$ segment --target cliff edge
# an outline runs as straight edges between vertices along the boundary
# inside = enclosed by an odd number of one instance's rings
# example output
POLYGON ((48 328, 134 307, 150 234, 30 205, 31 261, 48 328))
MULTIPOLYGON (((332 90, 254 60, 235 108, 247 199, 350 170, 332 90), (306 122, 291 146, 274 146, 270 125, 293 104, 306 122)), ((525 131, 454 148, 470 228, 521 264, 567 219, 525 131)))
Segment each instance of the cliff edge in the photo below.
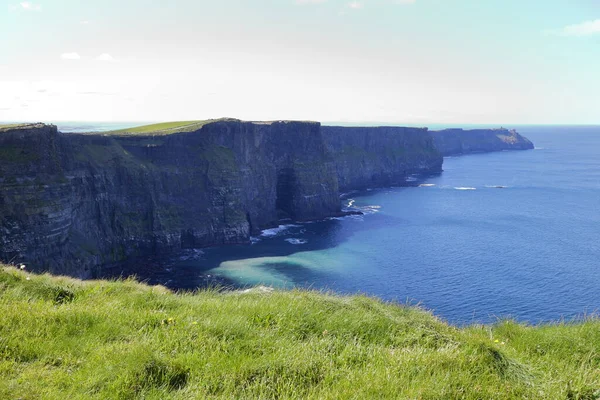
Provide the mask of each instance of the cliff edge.
POLYGON ((511 150, 526 150, 534 148, 533 142, 521 135, 515 130, 501 129, 478 129, 474 130, 452 129, 437 131, 431 131, 435 146, 444 156, 477 153, 511 150))

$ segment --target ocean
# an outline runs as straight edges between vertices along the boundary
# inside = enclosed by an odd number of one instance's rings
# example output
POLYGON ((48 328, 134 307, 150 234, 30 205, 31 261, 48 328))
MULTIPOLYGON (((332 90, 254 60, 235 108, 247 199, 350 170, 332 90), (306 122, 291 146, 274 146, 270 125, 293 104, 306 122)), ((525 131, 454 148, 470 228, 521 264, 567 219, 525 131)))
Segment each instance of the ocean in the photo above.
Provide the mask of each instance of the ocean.
MULTIPOLYGON (((595 313, 600 307, 600 126, 516 126, 517 130, 535 143, 536 150, 480 154, 445 158, 443 174, 428 179, 420 186, 374 189, 348 194, 343 200, 344 207, 363 211, 364 215, 332 219, 312 223, 284 224, 279 228, 265 231, 249 245, 217 247, 179 254, 169 260, 157 260, 147 265, 134 265, 122 273, 133 274, 153 284, 162 284, 175 289, 194 289, 213 279, 239 286, 264 284, 282 288, 302 287, 344 294, 362 293, 389 301, 419 305, 453 324, 489 323, 505 317, 531 323, 570 320, 595 313)), ((85 124, 85 130, 107 130, 107 125, 85 124)), ((58 123, 60 130, 73 132, 76 124, 58 123)), ((128 124, 113 124, 109 128, 124 127, 128 124)))

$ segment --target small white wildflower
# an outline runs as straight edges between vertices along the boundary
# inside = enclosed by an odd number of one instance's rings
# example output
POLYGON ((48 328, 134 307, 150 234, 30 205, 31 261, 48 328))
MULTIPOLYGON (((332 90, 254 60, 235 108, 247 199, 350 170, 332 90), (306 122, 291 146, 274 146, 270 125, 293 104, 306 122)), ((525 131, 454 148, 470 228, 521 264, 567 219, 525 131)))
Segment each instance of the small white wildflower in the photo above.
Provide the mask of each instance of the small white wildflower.
POLYGON ((26 280, 29 281, 30 279, 30 277, 26 277, 26 280))
POLYGON ((25 264, 21 264, 19 268, 22 270, 24 270, 26 268, 25 264))

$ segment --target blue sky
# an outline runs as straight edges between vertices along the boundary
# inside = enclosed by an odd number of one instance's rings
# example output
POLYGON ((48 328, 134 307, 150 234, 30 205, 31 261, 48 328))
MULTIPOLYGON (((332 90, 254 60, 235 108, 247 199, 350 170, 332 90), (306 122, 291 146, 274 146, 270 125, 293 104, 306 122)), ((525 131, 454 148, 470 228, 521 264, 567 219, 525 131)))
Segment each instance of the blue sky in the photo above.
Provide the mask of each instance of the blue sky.
POLYGON ((39 120, 142 121, 196 119, 229 116, 245 119, 303 119, 349 122, 520 124, 525 123, 600 123, 600 2, 596 0, 264 0, 78 1, 72 0, 0 1, 0 121, 39 120))

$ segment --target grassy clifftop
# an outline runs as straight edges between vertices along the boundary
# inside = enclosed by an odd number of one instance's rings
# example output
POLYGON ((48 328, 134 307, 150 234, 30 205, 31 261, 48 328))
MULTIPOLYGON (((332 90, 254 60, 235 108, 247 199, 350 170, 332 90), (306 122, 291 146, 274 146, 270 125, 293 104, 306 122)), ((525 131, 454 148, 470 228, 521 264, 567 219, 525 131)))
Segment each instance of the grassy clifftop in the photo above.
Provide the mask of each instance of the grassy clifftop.
POLYGON ((162 399, 225 398, 303 398, 326 399, 351 398, 387 398, 436 399, 473 398, 597 399, 600 394, 600 321, 591 320, 577 324, 562 324, 532 327, 505 321, 494 326, 451 327, 419 309, 388 304, 366 297, 343 297, 303 291, 273 292, 259 288, 244 292, 203 291, 195 294, 174 294, 161 287, 150 287, 134 282, 83 282, 65 278, 31 275, 10 267, 0 267, 0 398, 43 399, 91 399, 133 398, 162 399))
POLYGON ((0 124, 0 132, 18 129, 27 129, 38 128, 46 126, 45 124, 41 123, 15 123, 13 124, 0 124))
POLYGON ((204 121, 200 120, 194 121, 179 121, 159 123, 129 128, 113 131, 106 132, 105 134, 117 134, 158 135, 165 135, 182 132, 190 132, 198 130, 208 123, 219 121, 217 120, 208 120, 204 121))
MULTIPOLYGON (((221 118, 217 119, 202 120, 188 121, 179 121, 165 122, 141 126, 106 132, 102 134, 109 135, 139 135, 162 136, 176 133, 193 132, 200 129, 207 124, 221 122, 246 122, 233 118, 221 118)), ((252 121, 253 124, 268 125, 274 123, 275 121, 252 121)), ((286 122, 312 122, 310 121, 283 121, 286 122)))

